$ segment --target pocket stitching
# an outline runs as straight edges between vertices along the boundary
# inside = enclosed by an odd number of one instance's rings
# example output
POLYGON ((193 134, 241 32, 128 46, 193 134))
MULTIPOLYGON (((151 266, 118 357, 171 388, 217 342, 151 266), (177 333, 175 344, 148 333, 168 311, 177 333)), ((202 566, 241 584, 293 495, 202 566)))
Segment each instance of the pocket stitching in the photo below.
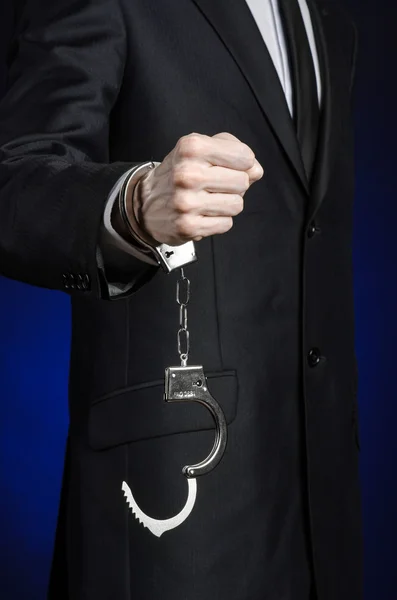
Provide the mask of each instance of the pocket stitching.
MULTIPOLYGON (((129 393, 152 387, 157 387, 164 386, 164 377, 163 379, 153 380, 148 381, 135 384, 131 386, 121 388, 100 396, 96 397, 92 400, 90 405, 94 406, 100 403, 123 394, 129 393)), ((227 377, 237 377, 237 370, 229 370, 227 371, 222 371, 218 372, 210 371, 206 376, 207 379, 227 377)))
MULTIPOLYGON (((182 433, 189 433, 199 431, 211 431, 214 427, 203 423, 200 427, 195 426, 178 429, 177 426, 174 431, 166 430, 156 433, 144 434, 144 430, 142 431, 143 437, 134 435, 128 441, 123 439, 122 431, 120 441, 113 441, 105 442, 106 438, 111 439, 112 435, 108 438, 106 433, 101 435, 101 426, 98 430, 97 427, 101 422, 104 424, 103 417, 99 416, 96 411, 99 410, 104 414, 101 406, 104 405, 105 412, 110 409, 114 402, 126 402, 124 397, 133 394, 147 393, 146 390, 154 390, 164 386, 164 380, 152 380, 121 389, 97 398, 90 406, 90 414, 88 420, 88 429, 87 433, 90 447, 95 451, 100 451, 128 443, 132 443, 182 433), (109 408, 107 408, 107 401, 109 401, 109 408), (94 433, 98 433, 99 437, 94 433)), ((239 385, 237 369, 225 371, 208 372, 207 376, 211 389, 211 380, 216 381, 229 379, 228 386, 233 385, 233 399, 231 403, 225 406, 228 426, 234 421, 237 415, 238 409, 239 385)), ((107 426, 102 425, 102 432, 106 431, 107 426)), ((216 391, 213 396, 216 398, 216 391)))

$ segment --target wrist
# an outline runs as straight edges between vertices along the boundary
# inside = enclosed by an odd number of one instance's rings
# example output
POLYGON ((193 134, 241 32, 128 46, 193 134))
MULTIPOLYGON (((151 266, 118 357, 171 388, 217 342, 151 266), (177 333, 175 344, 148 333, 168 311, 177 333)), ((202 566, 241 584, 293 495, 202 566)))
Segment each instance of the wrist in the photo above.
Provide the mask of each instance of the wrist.
POLYGON ((126 211, 130 225, 133 230, 143 241, 152 246, 156 246, 160 243, 152 237, 146 230, 143 225, 143 217, 142 208, 144 200, 148 193, 148 180, 151 176, 154 168, 142 175, 136 184, 129 182, 126 192, 126 211))
MULTIPOLYGON (((140 179, 155 167, 154 163, 151 161, 137 167, 130 172, 125 179, 119 193, 118 199, 119 213, 122 221, 122 225, 125 235, 129 237, 131 243, 137 244, 147 252, 153 254, 159 243, 148 234, 140 225, 135 215, 133 204, 133 198, 135 189, 140 179)), ((137 209, 139 212, 139 198, 136 198, 137 209)))
POLYGON ((147 251, 147 247, 139 241, 139 238, 152 245, 157 244, 140 226, 138 222, 138 212, 140 209, 140 197, 136 194, 138 186, 142 179, 146 177, 149 173, 144 171, 140 176, 138 174, 131 178, 127 177, 119 193, 119 201, 114 202, 112 208, 110 218, 111 224, 115 231, 128 243, 138 247, 147 251), (126 199, 125 203, 126 209, 123 216, 121 209, 120 196, 125 188, 126 199), (136 237, 132 235, 132 231, 137 233, 136 237), (135 201, 135 207, 132 205, 135 201), (128 224, 126 221, 127 216, 128 224))

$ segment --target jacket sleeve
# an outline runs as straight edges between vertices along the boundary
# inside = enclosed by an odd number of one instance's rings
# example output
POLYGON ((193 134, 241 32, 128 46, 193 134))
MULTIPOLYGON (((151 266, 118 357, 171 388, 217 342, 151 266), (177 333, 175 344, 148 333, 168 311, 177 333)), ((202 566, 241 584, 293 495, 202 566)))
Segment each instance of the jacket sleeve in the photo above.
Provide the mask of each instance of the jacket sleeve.
MULTIPOLYGON (((109 162, 109 121, 122 84, 126 52, 126 39, 123 18, 116 0, 27 0, 11 50, 6 94, 0 102, 0 274, 37 286, 66 291, 71 294, 86 294, 99 298, 109 299, 108 287, 98 266, 96 255, 105 205, 110 192, 116 182, 127 170, 141 162, 109 162)), ((154 276, 158 268, 136 259, 132 270, 130 294, 154 276)))

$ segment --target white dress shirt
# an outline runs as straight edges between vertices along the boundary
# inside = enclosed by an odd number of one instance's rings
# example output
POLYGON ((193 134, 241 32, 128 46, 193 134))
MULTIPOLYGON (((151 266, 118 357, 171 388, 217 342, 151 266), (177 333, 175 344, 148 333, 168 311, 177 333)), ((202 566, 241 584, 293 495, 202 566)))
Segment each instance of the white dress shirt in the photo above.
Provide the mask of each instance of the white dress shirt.
MULTIPOLYGON (((278 0, 246 0, 248 6, 266 45, 279 77, 291 115, 293 117, 293 91, 286 43, 278 4, 278 0)), ((128 171, 116 184, 110 194, 106 205, 101 232, 100 247, 103 251, 106 245, 106 255, 107 261, 111 260, 113 267, 121 266, 128 269, 128 255, 132 255, 146 262, 157 264, 155 260, 142 253, 135 247, 127 242, 116 232, 112 226, 110 218, 112 207, 128 171)), ((322 94, 322 87, 318 57, 310 15, 306 0, 298 0, 312 53, 316 76, 319 104, 321 104, 322 94)), ((112 296, 127 289, 125 285, 112 284, 112 296)), ((98 261, 103 265, 103 260, 99 251, 98 261)), ((182 250, 183 246, 177 246, 174 251, 182 250)))

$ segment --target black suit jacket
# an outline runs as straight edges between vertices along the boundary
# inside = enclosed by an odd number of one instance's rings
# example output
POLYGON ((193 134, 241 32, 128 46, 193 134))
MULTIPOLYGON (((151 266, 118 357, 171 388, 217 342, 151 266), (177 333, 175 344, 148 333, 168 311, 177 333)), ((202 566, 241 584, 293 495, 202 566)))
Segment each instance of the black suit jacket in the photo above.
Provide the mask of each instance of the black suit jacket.
POLYGON ((312 585, 319 600, 361 600, 361 541, 356 394, 357 378, 354 344, 351 243, 354 181, 351 100, 357 39, 351 19, 331 0, 309 0, 320 58, 325 95, 315 177, 310 190, 285 99, 267 49, 244 0, 56 0, 30 0, 26 4, 9 56, 8 92, 0 106, 0 245, 2 274, 33 284, 66 291, 72 298, 73 331, 70 370, 70 430, 50 598, 81 600, 204 600, 307 600, 312 585), (185 269, 193 285, 188 321, 191 337, 190 364, 204 364, 211 392, 224 409, 229 426, 229 444, 220 466, 199 481, 196 508, 184 524, 157 539, 133 518, 120 488, 126 479, 144 512, 161 519, 177 514, 186 499, 186 483, 180 468, 205 457, 215 436, 210 415, 196 404, 165 405, 162 394, 164 367, 177 363, 175 277, 131 258, 132 290, 124 298, 108 301, 106 281, 95 263, 99 229, 107 194, 120 175, 136 162, 164 159, 180 137, 194 131, 211 136, 220 131, 230 131, 253 149, 266 174, 245 194, 245 211, 236 218, 231 232, 197 242, 198 262, 185 269))

